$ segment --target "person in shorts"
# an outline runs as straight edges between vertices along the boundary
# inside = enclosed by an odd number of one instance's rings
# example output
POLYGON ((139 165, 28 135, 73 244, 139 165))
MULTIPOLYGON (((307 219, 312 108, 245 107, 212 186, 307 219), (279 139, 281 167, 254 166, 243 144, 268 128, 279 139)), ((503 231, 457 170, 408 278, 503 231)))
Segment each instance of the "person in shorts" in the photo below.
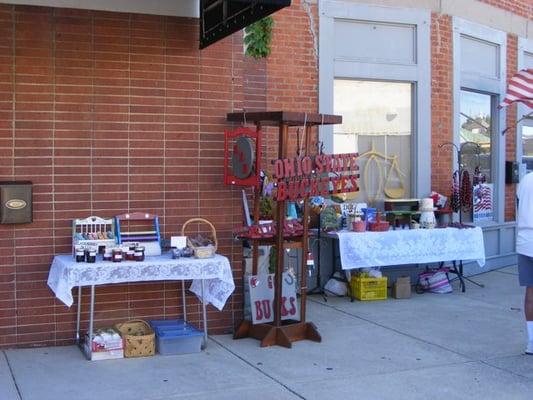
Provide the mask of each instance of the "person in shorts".
POLYGON ((521 179, 517 191, 518 205, 517 232, 516 250, 518 255, 518 265, 519 281, 520 285, 526 287, 524 307, 528 336, 528 342, 525 353, 533 356, 533 172, 530 172, 521 179))

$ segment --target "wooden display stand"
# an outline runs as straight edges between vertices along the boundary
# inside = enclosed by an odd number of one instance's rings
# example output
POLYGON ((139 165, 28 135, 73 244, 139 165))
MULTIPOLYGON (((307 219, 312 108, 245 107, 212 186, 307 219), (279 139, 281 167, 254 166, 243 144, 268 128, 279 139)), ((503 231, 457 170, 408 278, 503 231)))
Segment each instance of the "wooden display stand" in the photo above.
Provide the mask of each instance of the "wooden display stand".
MULTIPOLYGON (((283 230, 283 224, 285 220, 286 206, 286 201, 278 201, 275 219, 277 227, 275 236, 271 239, 251 239, 253 246, 253 262, 252 273, 256 276, 259 253, 259 245, 264 243, 275 244, 277 248, 277 264, 275 274, 274 311, 274 322, 253 325, 251 321, 244 320, 240 325, 234 335, 234 339, 252 337, 261 341, 261 347, 276 345, 292 348, 291 342, 305 339, 320 342, 321 337, 315 325, 311 322, 306 322, 306 299, 307 287, 306 258, 308 250, 308 231, 309 209, 308 201, 304 201, 303 220, 303 234, 298 237, 291 237, 285 241, 283 230), (284 265, 284 256, 286 248, 301 248, 303 256, 301 261, 300 278, 300 321, 291 320, 281 321, 282 276, 284 265)), ((253 121, 258 131, 264 126, 275 126, 279 127, 278 158, 288 158, 289 126, 304 127, 305 155, 311 155, 311 127, 316 125, 337 124, 342 122, 342 116, 279 111, 281 112, 227 113, 227 120, 233 122, 253 121)), ((260 194, 256 188, 254 199, 254 224, 259 224, 259 208, 260 194)))

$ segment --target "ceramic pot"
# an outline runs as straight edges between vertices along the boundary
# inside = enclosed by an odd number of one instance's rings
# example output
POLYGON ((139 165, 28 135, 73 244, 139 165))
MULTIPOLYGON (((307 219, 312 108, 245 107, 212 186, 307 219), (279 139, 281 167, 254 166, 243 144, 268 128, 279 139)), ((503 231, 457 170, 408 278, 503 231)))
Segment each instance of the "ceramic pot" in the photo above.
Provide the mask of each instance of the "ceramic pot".
POLYGON ((360 221, 353 221, 352 224, 352 230, 355 232, 364 232, 366 229, 366 225, 365 221, 364 221, 358 220, 360 221))
POLYGON ((435 215, 433 211, 423 211, 420 216, 420 227, 426 229, 431 229, 435 227, 436 223, 435 215))

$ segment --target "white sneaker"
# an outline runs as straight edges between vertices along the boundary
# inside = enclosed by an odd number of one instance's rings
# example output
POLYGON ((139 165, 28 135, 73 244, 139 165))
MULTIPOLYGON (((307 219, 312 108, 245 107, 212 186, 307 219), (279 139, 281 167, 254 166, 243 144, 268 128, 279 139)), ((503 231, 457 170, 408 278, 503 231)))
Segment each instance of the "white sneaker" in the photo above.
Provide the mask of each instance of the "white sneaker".
POLYGON ((527 346, 525 352, 525 354, 532 355, 533 355, 533 341, 530 341, 527 346))

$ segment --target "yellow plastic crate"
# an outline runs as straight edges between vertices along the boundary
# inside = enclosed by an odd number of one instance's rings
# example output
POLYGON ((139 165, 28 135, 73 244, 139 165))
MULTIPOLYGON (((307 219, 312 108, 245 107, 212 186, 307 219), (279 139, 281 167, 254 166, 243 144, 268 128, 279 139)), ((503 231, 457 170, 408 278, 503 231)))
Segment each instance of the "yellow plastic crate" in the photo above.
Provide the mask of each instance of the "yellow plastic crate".
POLYGON ((352 276, 350 283, 351 296, 357 299, 362 301, 375 300, 383 300, 387 299, 387 277, 378 278, 358 276, 352 276))

